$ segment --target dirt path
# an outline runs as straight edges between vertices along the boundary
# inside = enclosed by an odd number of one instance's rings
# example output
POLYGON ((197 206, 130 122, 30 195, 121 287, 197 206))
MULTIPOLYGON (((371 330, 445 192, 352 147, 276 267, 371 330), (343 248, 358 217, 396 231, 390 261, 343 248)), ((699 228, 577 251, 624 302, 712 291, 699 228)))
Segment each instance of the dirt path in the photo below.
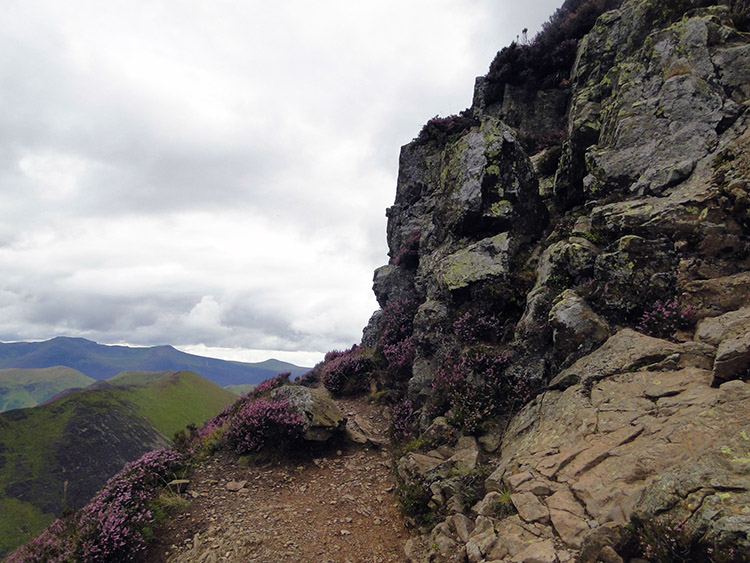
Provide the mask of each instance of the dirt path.
MULTIPOLYGON (((188 497, 192 499, 188 509, 172 519, 157 533, 158 541, 144 555, 143 562, 210 563, 222 561, 275 562, 401 562, 405 560, 402 547, 408 536, 398 509, 391 459, 387 450, 342 444, 314 457, 263 466, 239 466, 231 455, 218 455, 199 466, 192 474, 188 497), (238 492, 227 489, 229 482, 248 482, 238 492)), ((385 423, 381 410, 362 401, 339 401, 339 406, 347 416, 362 415, 384 434, 385 423)))

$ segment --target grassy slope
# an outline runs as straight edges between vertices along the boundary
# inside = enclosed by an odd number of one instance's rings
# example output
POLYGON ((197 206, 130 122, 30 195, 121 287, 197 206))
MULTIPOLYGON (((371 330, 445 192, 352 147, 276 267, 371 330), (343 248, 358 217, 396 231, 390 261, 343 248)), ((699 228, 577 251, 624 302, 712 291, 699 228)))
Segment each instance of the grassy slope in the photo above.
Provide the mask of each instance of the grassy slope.
POLYGON ((0 412, 17 408, 23 408, 35 406, 67 389, 85 387, 94 382, 93 379, 74 369, 62 366, 33 369, 0 369, 0 412))
MULTIPOLYGON (((63 475, 70 479, 70 472, 60 467, 58 451, 65 436, 66 427, 76 427, 77 423, 85 426, 92 423, 82 417, 96 413, 106 413, 107 419, 132 420, 134 426, 147 426, 152 428, 168 442, 175 433, 189 423, 199 424, 236 399, 236 395, 190 372, 172 372, 159 374, 125 374, 115 377, 110 386, 71 393, 45 405, 0 414, 0 557, 37 534, 56 517, 48 507, 62 503, 63 475), (11 497, 8 490, 18 496, 19 487, 23 487, 23 501, 11 497), (38 508, 47 504, 47 510, 38 508)), ((96 456, 96 452, 85 452, 89 457, 96 456)), ((112 476, 102 474, 101 482, 112 476)))

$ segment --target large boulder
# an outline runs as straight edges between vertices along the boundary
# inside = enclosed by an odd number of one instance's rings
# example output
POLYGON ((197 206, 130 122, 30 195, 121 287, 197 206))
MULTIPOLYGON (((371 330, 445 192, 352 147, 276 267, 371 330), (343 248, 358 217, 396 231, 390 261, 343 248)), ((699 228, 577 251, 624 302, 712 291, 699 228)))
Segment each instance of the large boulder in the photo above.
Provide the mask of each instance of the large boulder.
POLYGON ((346 419, 340 410, 323 389, 311 389, 307 387, 290 385, 285 385, 272 391, 272 397, 285 399, 289 405, 302 413, 304 422, 304 440, 319 442, 327 440, 345 431, 346 419))

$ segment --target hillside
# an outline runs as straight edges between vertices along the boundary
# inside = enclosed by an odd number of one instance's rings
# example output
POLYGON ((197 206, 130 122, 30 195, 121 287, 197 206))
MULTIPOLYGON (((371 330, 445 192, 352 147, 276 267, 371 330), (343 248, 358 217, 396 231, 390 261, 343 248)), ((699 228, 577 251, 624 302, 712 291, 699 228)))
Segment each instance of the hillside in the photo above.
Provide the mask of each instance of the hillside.
POLYGON ((33 407, 67 389, 85 387, 94 382, 95 380, 71 368, 59 366, 45 368, 33 369, 0 369, 0 412, 18 408, 33 407))
POLYGON ((19 409, 0 414, 0 555, 6 554, 14 547, 38 533, 65 509, 79 507, 112 475, 121 469, 123 464, 153 449, 170 445, 172 436, 189 423, 200 424, 234 400, 236 396, 191 372, 124 374, 90 388, 66 393, 48 404, 26 409, 19 409))
POLYGON ((303 375, 309 369, 276 360, 254 363, 228 361, 198 356, 181 352, 170 346, 163 346, 136 348, 125 346, 111 346, 103 345, 81 338, 58 337, 44 342, 28 342, 0 343, 0 369, 19 368, 45 368, 55 366, 68 366, 96 380, 108 379, 123 371, 192 371, 221 386, 244 384, 256 384, 281 372, 290 372, 293 377, 303 375))

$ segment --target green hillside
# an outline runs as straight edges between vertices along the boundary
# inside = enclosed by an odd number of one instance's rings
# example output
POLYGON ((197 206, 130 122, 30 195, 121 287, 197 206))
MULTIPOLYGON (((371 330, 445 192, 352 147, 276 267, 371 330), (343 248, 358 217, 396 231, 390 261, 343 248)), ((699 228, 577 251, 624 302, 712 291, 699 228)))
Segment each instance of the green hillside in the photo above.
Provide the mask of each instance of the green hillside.
POLYGON ((72 388, 79 388, 88 386, 95 380, 74 369, 63 366, 57 366, 46 368, 24 369, 20 368, 8 369, 0 369, 0 412, 20 408, 33 407, 53 397, 62 391, 72 388))
POLYGON ((236 395, 190 372, 142 373, 132 372, 118 375, 106 382, 99 382, 91 388, 72 392, 44 405, 0 413, 0 557, 37 534, 66 508, 77 508, 83 505, 109 477, 121 469, 125 462, 136 459, 146 452, 169 444, 174 433, 190 423, 200 424, 236 399, 236 395))

